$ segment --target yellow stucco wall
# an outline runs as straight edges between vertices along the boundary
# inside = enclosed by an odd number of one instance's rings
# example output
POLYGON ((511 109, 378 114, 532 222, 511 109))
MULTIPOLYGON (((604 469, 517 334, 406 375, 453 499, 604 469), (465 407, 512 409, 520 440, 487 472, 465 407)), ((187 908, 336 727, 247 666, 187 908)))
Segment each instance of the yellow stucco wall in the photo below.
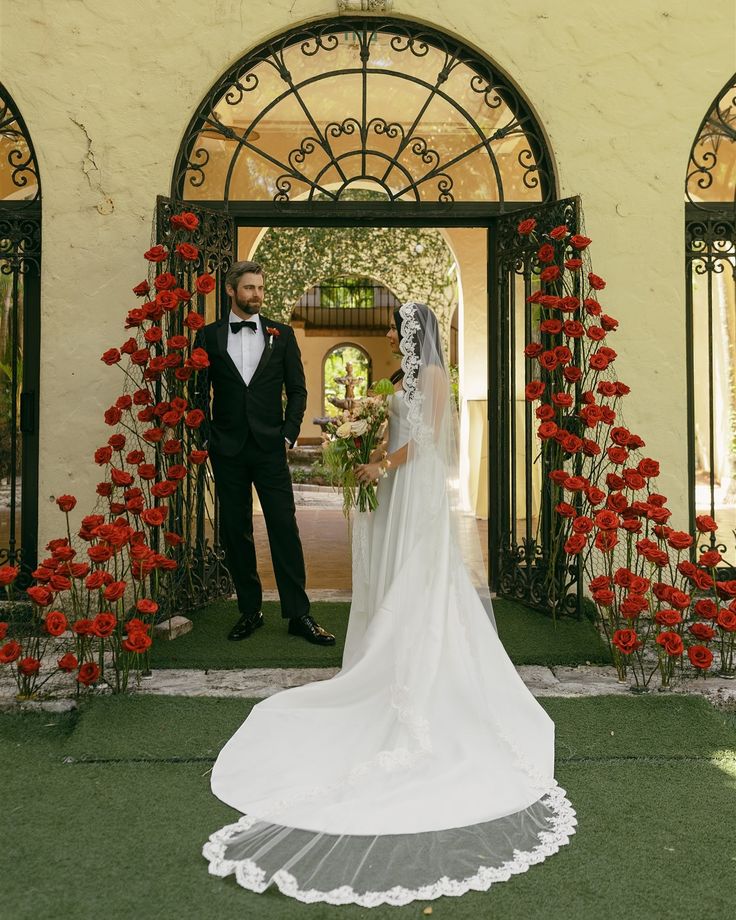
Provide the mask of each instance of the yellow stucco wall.
MULTIPOLYGON (((78 494, 80 514, 91 505, 97 473, 89 458, 106 436, 100 415, 118 393, 117 376, 98 361, 102 350, 121 341, 121 316, 131 304, 130 288, 145 274, 141 254, 148 246, 154 196, 167 192, 180 139, 198 103, 223 71, 254 44, 303 21, 335 13, 335 3, 324 0, 158 0, 64 2, 2 0, 0 29, 2 77, 28 125, 40 162, 44 206, 41 403, 41 539, 45 542, 58 528, 59 519, 49 497, 66 491, 78 494)), ((394 15, 425 21, 454 33, 478 48, 507 73, 530 101, 546 130, 558 171, 560 193, 582 195, 596 272, 608 279, 605 307, 622 322, 616 337, 619 376, 635 388, 626 408, 626 421, 647 440, 647 452, 664 462, 660 483, 682 523, 686 504, 685 390, 682 192, 689 147, 707 107, 734 69, 734 8, 732 0, 711 0, 706 16, 697 5, 679 0, 656 4, 635 0, 539 3, 534 0, 434 0, 396 0, 394 15)))

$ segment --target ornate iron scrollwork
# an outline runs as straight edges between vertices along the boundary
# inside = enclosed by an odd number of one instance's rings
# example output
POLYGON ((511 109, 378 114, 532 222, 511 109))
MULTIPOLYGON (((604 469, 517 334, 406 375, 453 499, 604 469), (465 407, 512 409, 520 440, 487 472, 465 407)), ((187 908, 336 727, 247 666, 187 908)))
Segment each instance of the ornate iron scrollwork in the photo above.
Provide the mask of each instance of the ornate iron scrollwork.
POLYGON ((344 16, 301 27, 259 46, 230 69, 209 93, 188 128, 175 169, 172 193, 183 200, 195 196, 206 182, 209 170, 225 170, 223 186, 213 198, 229 200, 239 197, 233 184, 241 156, 260 163, 277 174, 264 179, 272 201, 284 203, 299 197, 312 201, 315 196, 337 201, 346 187, 355 181, 372 180, 384 189, 389 200, 455 202, 457 193, 457 169, 465 167, 475 154, 495 186, 493 197, 502 203, 510 198, 504 183, 512 173, 519 189, 537 191, 541 201, 553 197, 552 171, 541 128, 516 88, 479 55, 444 33, 397 19, 344 16), (377 99, 369 90, 373 81, 389 77, 412 89, 414 111, 407 111, 405 123, 370 112, 377 99), (357 77, 355 95, 342 121, 323 120, 314 105, 315 89, 327 87, 326 80, 357 77), (465 134, 461 150, 441 149, 423 120, 435 104, 448 107, 465 134), (262 134, 279 106, 298 112, 306 130, 284 151, 262 134), (237 121, 237 108, 258 89, 264 95, 257 110, 245 112, 245 123, 237 121), (208 139, 229 142, 229 162, 214 164, 208 139), (322 68, 315 74, 313 65, 298 73, 296 54, 307 60, 323 55, 322 68), (508 150, 508 137, 519 137, 522 147, 508 150), (391 66, 380 55, 381 41, 390 52, 391 66), (279 76, 277 85, 264 77, 266 68, 279 76), (339 49, 350 48, 348 58, 335 59, 339 49), (374 159, 382 163, 381 171, 369 165, 374 159), (437 64, 426 66, 434 52, 437 64))

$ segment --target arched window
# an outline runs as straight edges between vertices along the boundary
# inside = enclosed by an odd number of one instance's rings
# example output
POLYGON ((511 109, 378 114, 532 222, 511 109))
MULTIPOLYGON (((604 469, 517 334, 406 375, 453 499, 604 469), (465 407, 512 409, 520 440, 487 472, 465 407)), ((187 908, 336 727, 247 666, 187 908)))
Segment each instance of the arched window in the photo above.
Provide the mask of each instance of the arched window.
POLYGON ((351 399, 364 397, 371 382, 371 359, 366 350, 354 343, 346 342, 333 347, 325 355, 323 363, 323 400, 325 417, 339 415, 351 399))
POLYGON ((338 201, 347 189, 357 187, 378 189, 391 201, 418 202, 496 201, 537 202, 553 198, 553 172, 540 126, 516 88, 486 60, 447 34, 402 20, 339 17, 304 26, 261 45, 231 68, 203 101, 189 127, 178 157, 172 194, 179 198, 206 201, 338 201))
POLYGON ((27 128, 6 88, 0 83, 0 564, 22 565, 21 587, 27 586, 36 563, 38 502, 38 408, 40 312, 41 193, 37 162, 27 128))
POLYGON ((686 181, 686 330, 688 377, 688 447, 691 524, 696 514, 709 514, 718 520, 721 531, 711 536, 711 544, 724 546, 736 526, 736 464, 734 450, 736 439, 736 74, 712 103, 697 133, 690 153, 686 181))

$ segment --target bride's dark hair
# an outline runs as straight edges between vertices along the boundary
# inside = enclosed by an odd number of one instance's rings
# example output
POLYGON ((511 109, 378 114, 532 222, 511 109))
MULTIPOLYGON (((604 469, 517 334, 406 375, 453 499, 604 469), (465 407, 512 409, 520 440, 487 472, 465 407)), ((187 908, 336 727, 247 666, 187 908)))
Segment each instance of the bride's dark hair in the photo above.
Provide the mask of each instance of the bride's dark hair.
MULTIPOLYGON (((438 322, 435 314, 426 304, 413 302, 418 328, 414 334, 417 340, 413 350, 415 354, 421 354, 423 341, 426 335, 430 335, 434 340, 434 349, 431 350, 432 362, 444 367, 438 322)), ((399 306, 392 311, 400 343, 402 339, 402 318, 399 306)), ((405 374, 400 367, 390 378, 393 384, 400 382, 405 374)))

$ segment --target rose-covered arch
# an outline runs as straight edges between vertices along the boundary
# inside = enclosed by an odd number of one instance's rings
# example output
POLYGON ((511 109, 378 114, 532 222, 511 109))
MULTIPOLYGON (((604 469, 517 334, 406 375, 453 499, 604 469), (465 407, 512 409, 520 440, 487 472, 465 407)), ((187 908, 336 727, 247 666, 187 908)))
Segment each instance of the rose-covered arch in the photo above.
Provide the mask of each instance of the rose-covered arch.
POLYGON ((565 598, 564 581, 571 579, 588 590, 621 680, 628 678, 639 688, 670 685, 681 660, 686 661, 692 674, 702 674, 717 665, 724 676, 736 672, 736 583, 720 568, 725 548, 716 544, 717 523, 709 514, 697 515, 691 528, 672 527, 667 497, 656 490, 660 462, 644 454, 645 440, 627 427, 620 408, 631 389, 614 374, 617 352, 609 343, 620 325, 604 308, 606 282, 592 271, 588 237, 570 233, 566 225, 540 226, 532 219, 520 222, 516 231, 534 250, 534 270, 540 286, 529 298, 541 311, 539 334, 524 347, 527 376, 526 395, 538 422, 537 437, 549 471, 545 488, 545 503, 551 510, 551 557, 548 578, 560 580, 556 595, 565 598))

